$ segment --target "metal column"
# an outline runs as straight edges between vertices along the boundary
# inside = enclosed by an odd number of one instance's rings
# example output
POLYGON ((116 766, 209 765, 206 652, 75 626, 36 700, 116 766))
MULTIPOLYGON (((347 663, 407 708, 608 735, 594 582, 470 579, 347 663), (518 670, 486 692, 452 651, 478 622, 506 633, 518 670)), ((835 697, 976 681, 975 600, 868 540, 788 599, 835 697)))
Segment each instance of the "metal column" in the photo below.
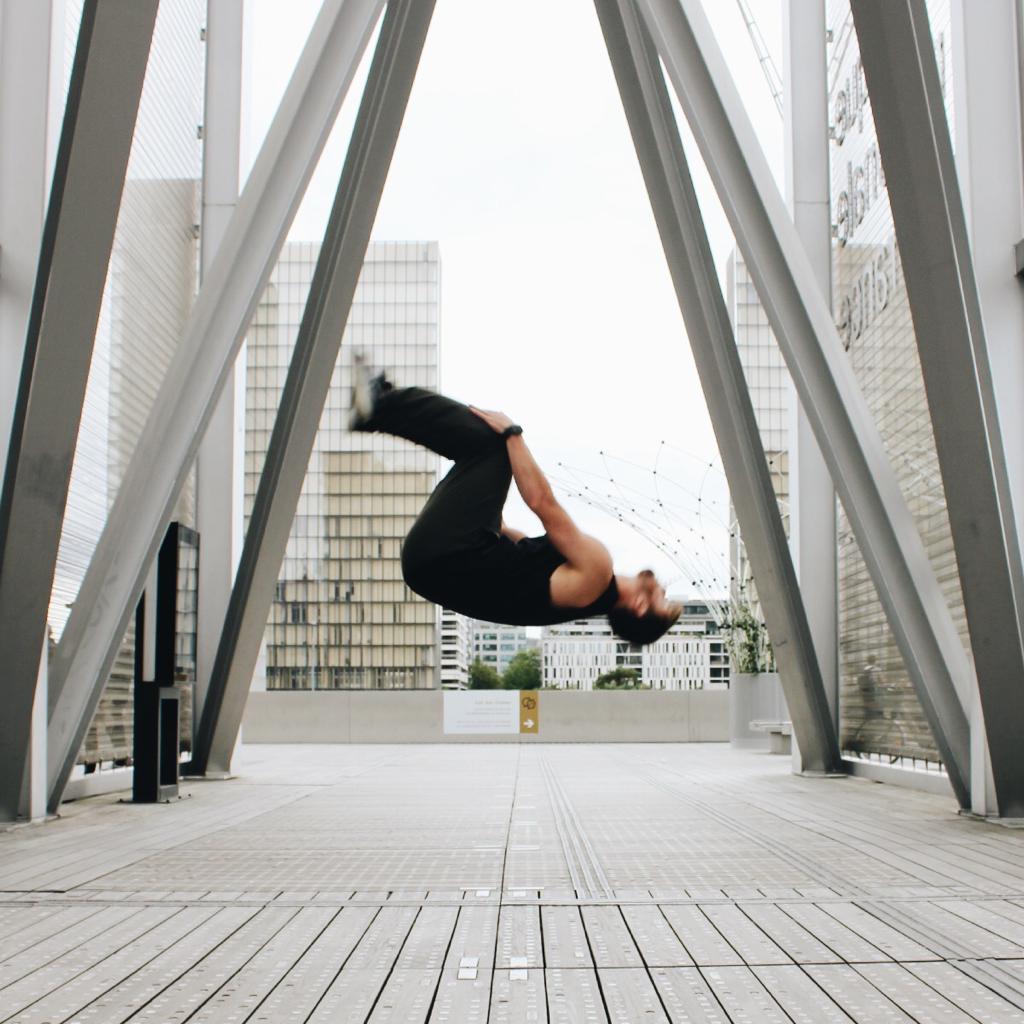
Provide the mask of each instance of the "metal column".
POLYGON ((12 819, 17 814, 29 734, 29 727, 60 537, 97 325, 159 0, 87 0, 83 13, 40 252, 0 504, 0 659, 7 681, 4 714, 0 716, 0 819, 12 819))
MULTIPOLYGON (((1019 752, 1024 718, 1024 623, 1021 618, 1024 576, 979 295, 925 0, 853 0, 852 8, 905 279, 940 466, 973 654, 1000 815, 1024 819, 1024 760, 1019 752)), ((1007 276, 1013 272, 1007 252, 1007 276)))
MULTIPOLYGON (((197 635, 197 673, 193 711, 193 737, 199 719, 230 594, 243 533, 243 473, 245 360, 244 347, 235 361, 202 442, 196 462, 196 525, 202 539, 202 557, 199 563, 199 606, 202 612, 197 635)), ((238 202, 243 43, 243 0, 207 0, 205 105, 203 139, 203 181, 201 251, 202 275, 210 268, 238 202)))
MULTIPOLYGON (((797 231, 824 297, 831 296, 831 220, 828 142, 828 95, 826 65, 825 0, 786 0, 784 7, 784 111, 787 201, 797 231)), ((790 541, 835 729, 839 729, 838 606, 836 492, 805 411, 793 393, 789 440, 790 500, 790 541)))
POLYGON ((8 0, 0 5, 0 456, 6 456, 36 272, 49 182, 48 141, 50 118, 51 35, 52 5, 34 0, 8 0))
POLYGON ((947 768, 958 802, 968 807, 970 796, 969 728, 966 713, 973 687, 972 670, 874 423, 848 363, 827 304, 768 167, 699 0, 636 0, 658 49, 702 153, 841 498, 947 768))
POLYGON ((746 382, 658 55, 632 0, 596 0, 597 10, 703 388, 736 511, 757 584, 805 770, 833 773, 841 769, 841 758, 807 620, 746 382))
POLYGON ((353 298, 434 7, 434 0, 390 0, 304 311, 255 500, 196 741, 191 770, 228 772, 277 580, 353 298))
POLYGON ((291 223, 385 0, 325 0, 212 265, 209 269, 129 465, 51 665, 51 708, 49 732, 50 807, 56 808, 125 630, 185 479, 291 223))

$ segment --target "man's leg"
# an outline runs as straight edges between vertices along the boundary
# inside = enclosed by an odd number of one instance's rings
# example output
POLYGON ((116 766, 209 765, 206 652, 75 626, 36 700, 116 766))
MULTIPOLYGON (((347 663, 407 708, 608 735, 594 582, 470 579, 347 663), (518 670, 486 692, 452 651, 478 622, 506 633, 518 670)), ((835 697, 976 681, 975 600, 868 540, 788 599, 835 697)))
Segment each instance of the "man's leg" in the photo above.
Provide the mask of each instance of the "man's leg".
POLYGON ((480 454, 459 459, 434 490, 407 535, 402 550, 403 576, 414 590, 442 604, 450 602, 445 590, 452 564, 464 569, 501 543, 500 534, 501 517, 512 475, 507 453, 503 443, 480 454))
POLYGON ((356 429, 363 431, 387 433, 404 438, 432 450, 446 458, 456 461, 492 450, 503 450, 504 445, 499 436, 465 405, 432 391, 416 387, 402 388, 388 387, 377 397, 371 417, 356 429))

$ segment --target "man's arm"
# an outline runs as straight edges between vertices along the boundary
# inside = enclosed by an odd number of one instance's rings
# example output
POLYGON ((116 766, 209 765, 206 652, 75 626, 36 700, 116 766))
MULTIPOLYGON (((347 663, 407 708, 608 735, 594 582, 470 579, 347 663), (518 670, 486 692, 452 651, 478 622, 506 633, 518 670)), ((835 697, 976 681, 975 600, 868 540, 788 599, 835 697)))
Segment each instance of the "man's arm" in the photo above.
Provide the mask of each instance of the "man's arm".
MULTIPOLYGON (((512 435, 506 442, 514 479, 524 502, 540 519, 553 545, 567 560, 569 572, 559 581, 558 592, 552 595, 558 603, 568 605, 584 605, 597 598, 607 585, 612 572, 612 563, 607 548, 594 538, 582 533, 557 500, 546 476, 534 459, 521 435, 512 435)), ((513 423, 505 414, 472 409, 500 433, 513 423)))

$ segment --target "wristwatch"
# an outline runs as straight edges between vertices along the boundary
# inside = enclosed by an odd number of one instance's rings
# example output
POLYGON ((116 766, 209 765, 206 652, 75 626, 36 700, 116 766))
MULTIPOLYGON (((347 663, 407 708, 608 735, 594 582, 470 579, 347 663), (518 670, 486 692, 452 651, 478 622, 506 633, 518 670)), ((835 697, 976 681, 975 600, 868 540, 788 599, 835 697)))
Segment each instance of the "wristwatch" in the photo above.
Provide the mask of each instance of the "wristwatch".
POLYGON ((501 436, 506 439, 512 436, 523 435, 523 427, 517 424, 512 424, 503 430, 501 436))

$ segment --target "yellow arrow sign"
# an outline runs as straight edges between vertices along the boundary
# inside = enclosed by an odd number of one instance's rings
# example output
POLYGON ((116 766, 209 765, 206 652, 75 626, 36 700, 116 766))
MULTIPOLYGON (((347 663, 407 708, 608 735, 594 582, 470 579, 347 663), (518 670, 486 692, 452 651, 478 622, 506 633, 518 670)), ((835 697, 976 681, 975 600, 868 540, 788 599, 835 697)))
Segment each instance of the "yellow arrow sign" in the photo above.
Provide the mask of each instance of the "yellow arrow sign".
POLYGON ((534 690, 520 691, 520 733, 531 733, 535 734, 539 732, 539 692, 534 690))

